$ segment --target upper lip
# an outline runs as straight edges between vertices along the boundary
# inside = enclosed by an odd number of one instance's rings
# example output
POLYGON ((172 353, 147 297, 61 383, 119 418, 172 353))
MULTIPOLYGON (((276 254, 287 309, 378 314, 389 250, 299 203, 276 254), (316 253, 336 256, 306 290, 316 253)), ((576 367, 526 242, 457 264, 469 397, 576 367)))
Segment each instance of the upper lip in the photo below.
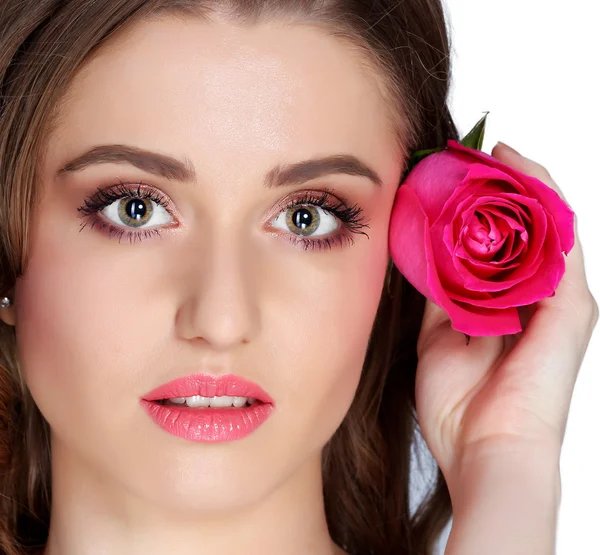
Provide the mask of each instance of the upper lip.
POLYGON ((193 374, 173 380, 154 389, 143 396, 144 400, 151 401, 182 397, 189 397, 197 395, 206 397, 225 396, 253 398, 265 403, 273 403, 273 399, 258 385, 241 377, 231 374, 216 376, 205 374, 193 374))

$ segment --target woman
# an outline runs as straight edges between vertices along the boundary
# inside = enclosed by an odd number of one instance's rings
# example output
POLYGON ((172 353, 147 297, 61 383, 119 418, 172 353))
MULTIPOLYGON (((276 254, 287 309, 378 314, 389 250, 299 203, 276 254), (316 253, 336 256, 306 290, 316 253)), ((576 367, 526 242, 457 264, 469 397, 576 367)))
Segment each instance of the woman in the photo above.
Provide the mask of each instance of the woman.
MULTIPOLYGON (((446 553, 552 553, 560 492, 559 455, 573 384, 598 313, 585 281, 579 243, 568 256, 567 271, 555 296, 540 303, 522 338, 474 337, 468 346, 444 313, 417 293, 388 261, 389 214, 410 152, 458 138, 446 104, 449 82, 449 46, 443 11, 437 0, 408 0, 404 2, 144 0, 8 1, 0 13, 0 134, 0 256, 2 416, 1 552, 61 555, 164 553, 428 554, 452 513, 455 518, 446 553), (438 483, 413 516, 408 509, 410 446, 418 423, 439 466, 438 483)), ((493 156, 556 187, 542 166, 498 146, 493 156)))

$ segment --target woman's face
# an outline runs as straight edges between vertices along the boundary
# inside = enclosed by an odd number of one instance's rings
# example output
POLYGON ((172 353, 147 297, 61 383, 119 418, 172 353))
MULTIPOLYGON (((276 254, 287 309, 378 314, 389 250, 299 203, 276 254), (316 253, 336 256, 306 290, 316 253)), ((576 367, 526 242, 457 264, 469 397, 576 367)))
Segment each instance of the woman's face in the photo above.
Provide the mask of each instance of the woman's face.
POLYGON ((74 475, 93 475, 107 496, 121 494, 175 508, 195 509, 240 506, 268 495, 284 484, 301 485, 318 471, 320 452, 347 413, 357 386, 383 286, 388 254, 388 222, 401 170, 385 108, 373 80, 349 48, 315 28, 260 25, 252 28, 164 18, 140 23, 103 48, 76 77, 65 98, 43 162, 41 203, 32 223, 31 258, 14 294, 18 345, 25 379, 38 406, 52 428, 53 457, 74 475), (274 401, 268 419, 241 439, 193 441, 167 432, 154 422, 139 400, 161 384, 192 374, 235 375, 258 384, 274 401), (325 198, 325 207, 357 207, 345 212, 355 219, 347 224, 313 200, 325 198), (314 158, 328 159, 290 179, 287 168, 314 158), (294 201, 309 198, 308 206, 286 208, 294 201))

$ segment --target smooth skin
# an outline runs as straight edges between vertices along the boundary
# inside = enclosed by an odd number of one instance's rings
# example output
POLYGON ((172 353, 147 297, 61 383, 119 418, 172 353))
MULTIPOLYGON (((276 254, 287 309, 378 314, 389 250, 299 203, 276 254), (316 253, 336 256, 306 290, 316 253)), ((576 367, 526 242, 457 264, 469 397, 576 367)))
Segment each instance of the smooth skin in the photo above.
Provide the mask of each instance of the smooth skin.
MULTIPOLYGON (((322 501, 319 453, 347 412, 355 391, 386 273, 388 220, 402 166, 376 89, 346 48, 317 29, 269 26, 241 29, 222 22, 209 26, 199 22, 164 19, 137 25, 100 51, 73 83, 44 161, 42 203, 34 221, 30 262, 14 293, 15 306, 0 312, 5 323, 16 325, 21 362, 31 393, 53 430, 53 507, 47 555, 244 553, 248 555, 338 555, 345 552, 328 535, 322 501), (157 428, 138 405, 139 396, 166 381, 199 370, 200 365, 216 373, 233 372, 258 382, 278 403, 274 415, 246 440, 211 446, 187 443, 157 428), (77 209, 87 196, 116 178, 126 182, 148 182, 172 200, 180 226, 159 239, 120 243, 97 229, 81 229, 77 209), (361 206, 370 221, 369 237, 355 236, 355 245, 315 253, 293 246, 286 230, 267 231, 266 222, 281 213, 272 208, 301 190, 321 190, 326 186, 361 206), (56 172, 84 150, 106 143, 130 144, 185 159, 198 175, 196 182, 159 179, 127 164, 101 164, 58 178, 56 172), (363 177, 336 175, 282 190, 266 190, 262 178, 272 166, 342 151, 366 161, 383 179, 379 189, 363 177)), ((581 249, 577 240, 556 296, 541 303, 521 338, 472 338, 469 346, 440 309, 428 303, 419 342, 417 408, 424 437, 448 480, 456 517, 446 553, 453 555, 508 553, 551 554, 559 487, 558 458, 575 378, 598 314, 585 279, 581 249)), ((542 166, 497 147, 491 154, 557 188, 542 166)))

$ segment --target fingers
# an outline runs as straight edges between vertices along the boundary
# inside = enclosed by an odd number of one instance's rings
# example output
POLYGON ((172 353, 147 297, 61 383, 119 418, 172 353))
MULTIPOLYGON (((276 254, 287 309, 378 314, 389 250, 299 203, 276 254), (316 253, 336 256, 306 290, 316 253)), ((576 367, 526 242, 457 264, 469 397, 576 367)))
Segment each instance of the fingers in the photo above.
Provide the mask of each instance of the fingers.
POLYGON ((420 359, 422 354, 436 335, 443 331, 447 333, 451 333, 460 334, 450 327, 450 321, 449 317, 445 311, 427 298, 426 302, 421 328, 417 344, 417 354, 420 359))

